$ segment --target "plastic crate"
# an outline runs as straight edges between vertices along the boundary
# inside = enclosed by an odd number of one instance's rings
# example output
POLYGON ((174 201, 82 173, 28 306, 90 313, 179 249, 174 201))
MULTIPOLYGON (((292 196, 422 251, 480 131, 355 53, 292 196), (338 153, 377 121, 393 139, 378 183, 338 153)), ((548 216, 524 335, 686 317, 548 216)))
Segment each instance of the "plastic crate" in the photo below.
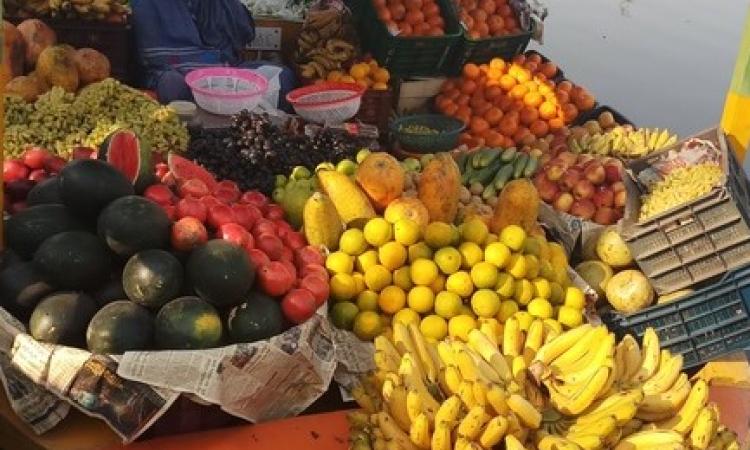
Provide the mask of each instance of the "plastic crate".
POLYGON ((610 112, 613 116, 617 124, 622 125, 628 125, 635 126, 633 122, 631 121, 618 111, 609 105, 599 105, 591 109, 580 114, 573 122, 573 126, 579 126, 590 120, 597 120, 600 114, 604 112, 610 112))
POLYGON ((381 67, 385 67, 394 75, 402 77, 407 76, 433 76, 450 73, 452 69, 451 58, 455 47, 460 41, 461 29, 449 0, 437 0, 443 18, 445 22, 445 36, 396 37, 391 34, 383 23, 377 16, 372 0, 362 0, 359 25, 363 45, 375 58, 381 67))
MULTIPOLYGON (((633 223, 634 219, 630 218, 623 227, 623 236, 637 265, 649 279, 657 292, 663 294, 689 287, 727 272, 750 262, 750 184, 732 150, 727 148, 725 137, 714 130, 695 136, 714 141, 725 155, 727 178, 725 184, 693 202, 677 207, 643 223, 633 223)), ((640 194, 635 183, 626 178, 629 198, 637 198, 640 194)), ((638 214, 638 203, 634 202, 627 207, 634 216, 638 214)), ((636 164, 643 167, 643 159, 636 164)))
POLYGON ((620 337, 629 333, 640 341, 646 329, 652 326, 659 336, 661 347, 683 356, 685 368, 696 367, 718 357, 750 346, 750 266, 746 266, 730 274, 720 281, 668 304, 653 306, 633 314, 627 315, 608 309, 601 313, 603 321, 620 337))

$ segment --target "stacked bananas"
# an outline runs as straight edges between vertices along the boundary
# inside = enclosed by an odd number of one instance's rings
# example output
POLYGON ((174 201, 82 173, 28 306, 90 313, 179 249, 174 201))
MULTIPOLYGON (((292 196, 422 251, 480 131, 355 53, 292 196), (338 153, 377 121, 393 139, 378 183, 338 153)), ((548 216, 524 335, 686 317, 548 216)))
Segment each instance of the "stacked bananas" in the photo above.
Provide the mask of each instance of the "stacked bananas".
POLYGON ((626 158, 640 158, 677 142, 677 137, 668 130, 641 128, 635 131, 628 127, 617 126, 603 133, 585 134, 578 136, 571 136, 568 140, 568 146, 571 151, 578 154, 585 153, 626 158))
POLYGON ((391 337, 376 337, 374 359, 377 369, 352 393, 364 411, 351 414, 351 448, 357 450, 405 449, 409 450, 490 449, 503 443, 506 449, 587 450, 610 448, 617 450, 659 449, 739 449, 735 434, 719 424, 719 411, 715 404, 707 403, 708 385, 700 379, 692 385, 682 370, 682 357, 661 349, 658 338, 652 328, 646 331, 642 350, 630 335, 618 343, 605 327, 582 326, 563 333, 554 321, 535 320, 524 334, 517 320, 511 318, 503 326, 493 320, 485 320, 463 339, 451 338, 435 343, 426 340, 415 324, 394 323, 391 337), (540 377, 547 391, 542 390, 535 381, 540 377))
POLYGON ((344 39, 347 34, 343 14, 333 9, 310 13, 306 19, 298 39, 298 49, 296 57, 302 76, 308 79, 326 79, 330 71, 342 71, 345 64, 356 56, 356 48, 344 39))
POLYGON ((674 169, 661 180, 650 187, 650 192, 642 197, 642 201, 639 219, 641 221, 647 220, 668 210, 693 201, 708 193, 721 182, 724 172, 719 165, 711 163, 703 163, 674 169))

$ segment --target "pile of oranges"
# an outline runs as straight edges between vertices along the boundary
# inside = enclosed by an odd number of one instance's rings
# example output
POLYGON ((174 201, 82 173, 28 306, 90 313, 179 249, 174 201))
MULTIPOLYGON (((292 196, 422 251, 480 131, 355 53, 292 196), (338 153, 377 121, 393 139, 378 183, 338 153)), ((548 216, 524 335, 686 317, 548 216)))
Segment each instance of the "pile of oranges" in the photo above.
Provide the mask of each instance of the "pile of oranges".
POLYGON ((507 0, 456 0, 456 5, 459 12, 460 10, 460 19, 469 34, 470 38, 474 40, 520 33, 520 27, 519 22, 507 0))
POLYGON ((386 26, 391 33, 400 37, 419 36, 443 36, 445 24, 439 5, 433 0, 372 0, 378 17, 386 26))
POLYGON ((472 148, 479 146, 495 146, 532 145, 539 139, 554 133, 571 123, 581 112, 593 109, 596 99, 583 88, 565 80, 557 84, 552 80, 559 71, 553 62, 543 62, 539 54, 517 55, 510 63, 496 57, 487 64, 478 65, 471 63, 465 65, 459 78, 446 81, 436 99, 436 107, 439 112, 463 121, 467 126, 466 132, 462 133, 460 142, 472 148))
POLYGON ((387 90, 390 77, 389 71, 385 68, 379 66, 376 60, 373 59, 353 64, 348 72, 332 71, 327 74, 327 81, 349 83, 355 83, 360 85, 367 89, 380 90, 387 90))

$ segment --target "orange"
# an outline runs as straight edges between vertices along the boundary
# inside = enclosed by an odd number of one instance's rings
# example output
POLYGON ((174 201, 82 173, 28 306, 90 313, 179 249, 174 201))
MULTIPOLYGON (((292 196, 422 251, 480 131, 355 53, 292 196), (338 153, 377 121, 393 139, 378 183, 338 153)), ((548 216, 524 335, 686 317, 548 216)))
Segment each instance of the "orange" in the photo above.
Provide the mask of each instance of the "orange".
MULTIPOLYGON (((455 116, 456 112, 457 112, 458 106, 452 102, 449 103, 449 104, 445 106, 442 112, 447 115, 450 116, 455 116)), ((376 82, 373 87, 377 89, 376 86, 383 83, 376 82)), ((386 88, 387 90, 387 85, 386 88)))
POLYGON ((489 15, 494 14, 497 8, 497 6, 494 1, 495 0, 480 0, 479 5, 479 7, 483 10, 489 15))
POLYGON ((494 126, 498 124, 502 118, 504 114, 499 108, 493 106, 484 113, 484 118, 490 126, 494 126))
MULTIPOLYGON (((479 36, 485 37, 489 36, 489 27, 486 22, 486 17, 484 20, 475 24, 475 30, 481 35, 479 36)), ((478 10, 476 11, 480 11, 484 12, 482 10, 478 10)))
POLYGON ((419 10, 421 9, 423 5, 423 1, 421 0, 405 0, 404 3, 407 9, 410 10, 419 10))
POLYGON ((471 110, 468 106, 464 105, 459 105, 457 112, 457 114, 465 115, 464 114, 471 116, 472 111, 471 110))
POLYGON ((498 7, 497 11, 499 12, 501 16, 507 19, 507 18, 511 18, 513 14, 513 12, 510 6, 505 2, 499 3, 501 2, 496 2, 498 3, 498 7))
POLYGON ((523 83, 523 85, 527 88, 529 92, 537 92, 539 87, 539 83, 535 81, 531 80, 523 83))
POLYGON ((524 104, 530 107, 535 108, 542 104, 543 100, 544 100, 541 94, 537 92, 528 92, 523 98, 524 104))
POLYGON ((546 62, 541 65, 540 69, 541 73, 545 75, 546 77, 550 79, 555 77, 557 73, 558 69, 556 65, 554 63, 550 62, 546 62))
POLYGON ((438 16, 440 15, 440 9, 438 5, 434 3, 429 3, 424 6, 422 10, 424 14, 425 17, 429 17, 438 16))
POLYGON ((399 29, 400 33, 399 36, 411 36, 413 33, 413 29, 411 25, 405 22, 403 22, 399 25, 399 29))
POLYGON ((516 79, 521 83, 531 80, 531 73, 528 69, 522 68, 521 68, 516 76, 516 79))
POLYGON ((557 100, 560 104, 562 104, 570 102, 570 96, 568 92, 566 91, 556 91, 555 96, 557 100))
POLYGON ((464 67, 462 72, 464 77, 468 79, 474 79, 478 78, 480 74, 480 70, 478 66, 477 65, 472 63, 467 63, 464 67))
POLYGON ((461 93, 456 99, 454 99, 455 103, 460 106, 465 106, 469 104, 471 98, 469 95, 461 93))
POLYGON ((556 116, 556 109, 554 105, 548 101, 544 101, 539 107, 539 113, 541 118, 546 119, 550 119, 556 116))
POLYGON ((539 115, 538 111, 534 108, 529 106, 525 106, 520 112, 520 121, 522 124, 527 126, 538 120, 539 115))
POLYGON ((469 80, 464 80, 462 83, 461 90, 463 93, 471 95, 472 94, 476 91, 477 87, 477 83, 472 80, 468 79, 469 80))
POLYGON ((528 61, 524 63, 523 66, 532 73, 536 72, 538 68, 538 64, 534 62, 527 60, 528 61))
POLYGON ((470 107, 475 108, 481 107, 486 101, 483 95, 481 90, 477 90, 471 97, 469 104, 470 107))
MULTIPOLYGON (((372 76, 375 82, 386 83, 390 80, 390 74, 387 69, 383 68, 378 68, 372 71, 372 76)), ((449 95, 446 95, 447 98, 451 99, 456 98, 449 95)), ((454 90, 454 91, 457 96, 458 92, 454 90)))
POLYGON ((418 10, 411 9, 407 12, 404 20, 413 27, 419 24, 424 24, 424 14, 418 10))
POLYGON ((489 65, 491 69, 496 69, 504 72, 506 67, 506 64, 504 60, 500 58, 494 58, 490 61, 489 65))
POLYGON ((479 106, 475 107, 473 111, 475 116, 481 116, 483 117, 487 111, 493 107, 491 103, 485 101, 479 106))
POLYGON ((511 89, 510 94, 510 96, 514 98, 515 99, 522 99, 528 91, 528 89, 523 85, 519 84, 511 89))
POLYGON ((485 91, 485 97, 489 100, 494 100, 503 95, 503 91, 501 87, 497 86, 489 86, 485 91))
POLYGON ((562 112, 565 123, 570 123, 574 121, 578 115, 579 112, 577 106, 572 103, 567 103, 562 106, 562 112))
POLYGON ((530 131, 525 127, 519 127, 512 137, 516 144, 520 144, 521 143, 530 135, 530 131))
POLYGON ((508 137, 512 137, 517 130, 518 126, 518 121, 511 116, 506 114, 501 120, 499 124, 499 129, 502 134, 508 137))
POLYGON ((441 92, 445 93, 452 90, 456 88, 456 82, 453 80, 446 80, 441 87, 441 92))
POLYGON ((500 81, 500 85, 505 91, 509 91, 514 87, 517 85, 516 80, 512 75, 508 74, 501 76, 500 81))
POLYGON ((414 26, 415 34, 422 36, 427 35, 431 29, 430 25, 425 22, 421 22, 415 25, 414 26))
POLYGON ((373 4, 376 8, 381 8, 386 6, 387 2, 386 0, 373 0, 373 4))
POLYGON ((549 133, 550 129, 548 123, 542 120, 537 120, 530 125, 530 132, 537 137, 544 137, 549 133))
POLYGON ((395 3, 388 7, 392 18, 397 21, 403 20, 406 14, 406 9, 403 4, 399 3, 395 3))
POLYGON ((467 132, 464 132, 459 135, 459 143, 461 144, 468 145, 471 141, 472 143, 473 139, 471 135, 467 132))
POLYGON ((504 30, 505 23, 503 18, 498 14, 493 14, 488 17, 487 22, 490 32, 494 36, 498 36, 503 34, 504 30))
POLYGON ((382 7, 375 8, 379 19, 384 22, 387 22, 392 20, 392 18, 389 10, 386 6, 382 6, 382 7))
POLYGON ((540 55, 537 53, 532 53, 527 56, 526 60, 533 63, 540 64, 542 63, 542 59, 540 55))
POLYGON ((586 111, 591 109, 594 107, 595 101, 594 97, 590 93, 585 92, 576 99, 575 104, 580 111, 586 111))
POLYGON ((480 117, 472 117, 471 121, 470 126, 472 133, 479 134, 487 130, 489 126, 488 122, 484 119, 480 117))
POLYGON ((465 114, 460 111, 456 113, 455 118, 461 121, 466 125, 468 125, 470 121, 471 117, 471 114, 465 114))
POLYGON ((557 87, 558 90, 569 92, 572 90, 573 86, 571 82, 566 80, 561 82, 560 83, 557 87))
POLYGON ((491 80, 499 80, 502 75, 503 77, 503 73, 502 70, 494 68, 490 68, 487 73, 487 78, 491 80))
POLYGON ((526 56, 523 54, 518 54, 512 58, 512 62, 518 65, 522 65, 526 60, 526 56))
POLYGON ((504 139, 502 135, 494 130, 489 130, 485 133, 484 137, 486 144, 493 147, 502 147, 504 143, 504 139))
POLYGON ((484 10, 480 9, 476 9, 472 11, 471 11, 470 15, 474 18, 475 22, 475 26, 477 25, 484 24, 486 25, 487 16, 488 16, 486 12, 484 10))
POLYGON ((500 97, 498 101, 496 101, 496 105, 502 110, 506 112, 510 110, 512 106, 514 101, 513 98, 507 95, 505 95, 500 97))
MULTIPOLYGON (((451 89, 447 91, 444 91, 444 97, 448 99, 453 100, 455 101, 461 94, 461 93, 458 89, 454 88, 451 89)), ((376 75, 375 77, 376 81, 380 81, 383 82, 383 80, 378 78, 380 77, 376 75)), ((379 69, 376 73, 376 74, 381 70, 386 70, 384 69, 379 69)))
POLYGON ((549 119, 548 122, 549 127, 551 131, 556 131, 561 129, 564 127, 564 123, 562 119, 560 118, 554 117, 556 118, 549 119))

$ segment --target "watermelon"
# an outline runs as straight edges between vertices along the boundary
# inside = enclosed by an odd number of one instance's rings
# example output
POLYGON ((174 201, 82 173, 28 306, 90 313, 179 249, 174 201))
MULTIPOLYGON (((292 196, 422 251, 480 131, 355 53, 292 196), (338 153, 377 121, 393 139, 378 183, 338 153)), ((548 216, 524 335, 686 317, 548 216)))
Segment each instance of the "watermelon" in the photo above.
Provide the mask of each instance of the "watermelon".
POLYGON ((41 244, 34 255, 33 262, 36 270, 54 286, 73 290, 95 288, 103 284, 109 278, 111 267, 110 255, 102 241, 94 234, 82 231, 66 231, 48 238, 41 244))
POLYGON ((87 327, 90 320, 96 312, 96 304, 88 295, 78 292, 59 292, 50 295, 41 300, 32 313, 29 323, 29 332, 36 339, 42 342, 80 347, 85 346, 85 336, 87 327))
POLYGON ((203 182, 208 187, 211 192, 215 190, 218 184, 216 180, 212 174, 204 168, 193 162, 172 152, 168 153, 168 164, 170 172, 178 183, 193 179, 197 179, 203 182))
POLYGON ((121 172, 134 185, 136 192, 143 192, 154 180, 153 174, 154 170, 151 158, 152 153, 149 145, 137 135, 133 130, 121 129, 113 132, 106 138, 99 148, 98 159, 105 161, 121 172))
POLYGON ((52 292, 54 290, 39 273, 35 269, 32 263, 26 262, 19 262, 3 269, 0 273, 0 306, 12 313, 18 318, 24 321, 28 319, 31 313, 41 299, 52 292))
POLYGON ((251 292, 248 296, 246 301, 235 307, 229 313, 227 319, 227 327, 229 336, 234 343, 249 343, 267 339, 279 334, 283 331, 284 320, 280 303, 272 298, 260 292, 251 292))
POLYGON ((8 247, 13 250, 21 257, 25 259, 31 259, 38 248, 46 239, 61 232, 85 229, 85 225, 64 206, 59 204, 43 204, 28 208, 10 217, 5 223, 5 240, 8 247))
POLYGON ((87 218, 94 218, 113 200, 135 193, 133 187, 129 180, 119 171, 105 162, 91 159, 73 161, 67 164, 59 175, 60 191, 63 202, 73 212, 87 218))
POLYGON ((163 250, 153 249, 139 252, 130 258, 124 268, 122 276, 123 287, 125 292, 130 300, 144 307, 158 309, 167 302, 177 297, 182 286, 183 276, 183 267, 175 256, 163 250))
POLYGON ((221 320, 215 308, 207 302, 197 297, 187 296, 172 300, 161 308, 156 316, 155 323, 155 342, 158 348, 165 349, 201 349, 217 347, 220 343, 222 335, 222 325, 221 320))
POLYGON ((198 247, 192 251, 186 265, 186 271, 190 283, 198 296, 219 307, 232 306, 241 303, 254 282, 255 270, 246 253, 240 248, 223 240, 214 239, 198 247))
POLYGON ((153 339, 153 317, 146 309, 128 300, 120 300, 106 305, 93 316, 87 328, 86 337, 88 349, 93 353, 102 354, 121 354, 128 351, 149 349, 153 339))
POLYGON ((128 258, 141 250, 167 248, 170 240, 171 221, 161 207, 155 203, 143 197, 133 195, 120 198, 114 201, 103 210, 98 219, 98 233, 113 252, 122 257, 128 258))

